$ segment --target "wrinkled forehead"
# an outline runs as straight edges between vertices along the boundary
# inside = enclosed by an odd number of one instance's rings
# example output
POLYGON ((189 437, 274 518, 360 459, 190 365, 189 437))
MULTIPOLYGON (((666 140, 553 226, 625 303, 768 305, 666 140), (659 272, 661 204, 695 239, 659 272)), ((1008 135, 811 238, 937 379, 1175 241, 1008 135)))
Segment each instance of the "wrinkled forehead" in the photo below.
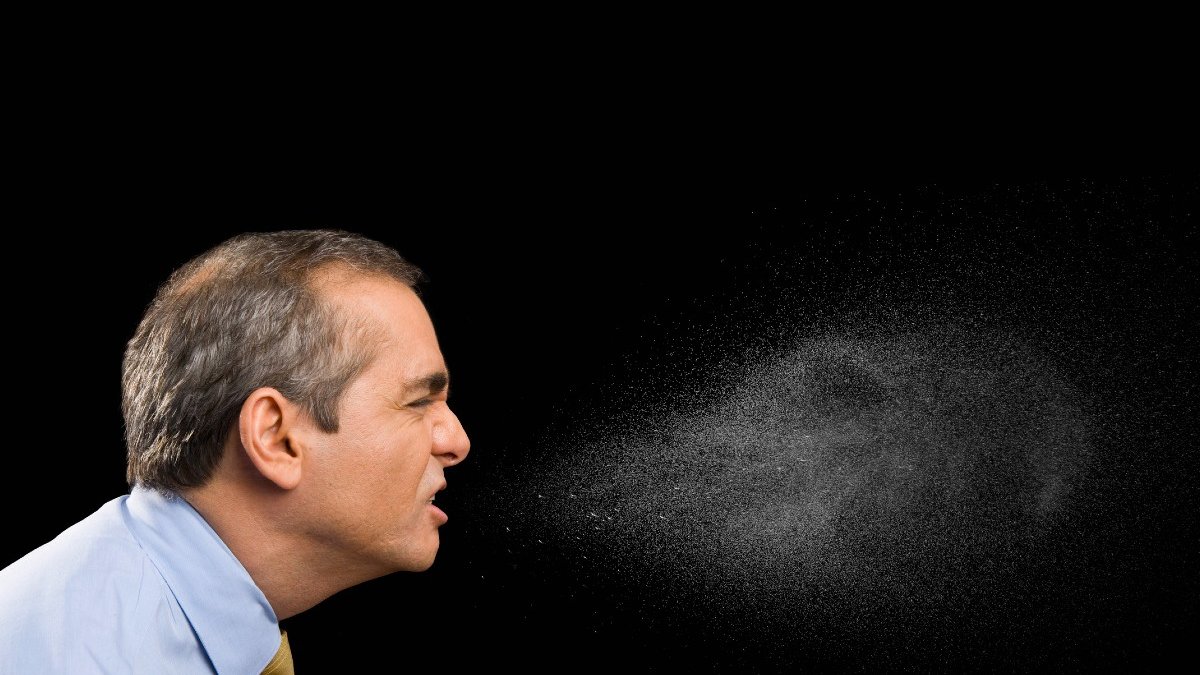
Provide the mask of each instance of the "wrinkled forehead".
POLYGON ((440 367, 442 358, 430 317, 418 295, 409 285, 386 275, 366 274, 343 268, 334 268, 313 274, 313 287, 322 300, 346 321, 347 338, 359 344, 367 344, 369 348, 403 352, 400 356, 422 367, 440 367))

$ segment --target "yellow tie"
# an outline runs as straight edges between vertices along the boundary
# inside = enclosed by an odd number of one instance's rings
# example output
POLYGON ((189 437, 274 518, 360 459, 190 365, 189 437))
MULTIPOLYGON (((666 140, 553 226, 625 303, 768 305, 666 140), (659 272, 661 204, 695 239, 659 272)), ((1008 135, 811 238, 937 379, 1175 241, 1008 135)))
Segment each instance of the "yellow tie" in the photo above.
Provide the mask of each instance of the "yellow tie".
POLYGON ((262 675, 294 675, 294 671, 292 657, 286 631, 281 631, 281 641, 280 646, 273 658, 266 666, 262 672, 262 675))

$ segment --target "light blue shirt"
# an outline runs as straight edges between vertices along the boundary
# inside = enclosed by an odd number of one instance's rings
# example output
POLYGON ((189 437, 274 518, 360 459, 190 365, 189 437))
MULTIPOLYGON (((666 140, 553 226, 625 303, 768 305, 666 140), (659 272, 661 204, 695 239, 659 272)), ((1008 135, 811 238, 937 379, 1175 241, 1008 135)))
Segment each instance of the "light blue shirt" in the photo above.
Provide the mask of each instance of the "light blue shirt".
POLYGON ((136 486, 129 495, 113 499, 59 536, 0 571, 0 674, 87 673, 211 673, 247 675, 260 673, 278 649, 282 638, 275 613, 249 574, 200 514, 179 495, 167 496, 136 486))

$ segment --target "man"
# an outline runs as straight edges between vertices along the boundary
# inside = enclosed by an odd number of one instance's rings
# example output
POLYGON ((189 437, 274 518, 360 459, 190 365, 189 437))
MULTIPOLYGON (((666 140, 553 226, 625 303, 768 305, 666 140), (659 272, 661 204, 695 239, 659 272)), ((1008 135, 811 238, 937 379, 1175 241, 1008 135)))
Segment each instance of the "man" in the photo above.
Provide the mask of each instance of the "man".
POLYGON ((444 469, 462 461, 470 450, 468 436, 447 403, 449 378, 431 320, 416 292, 422 273, 387 246, 355 234, 325 230, 239 235, 185 264, 160 288, 126 350, 122 383, 130 491, 0 572, 0 673, 230 673, 291 672, 290 651, 278 623, 346 588, 397 571, 422 571, 433 565, 446 515, 434 505, 435 494, 446 486, 444 469))

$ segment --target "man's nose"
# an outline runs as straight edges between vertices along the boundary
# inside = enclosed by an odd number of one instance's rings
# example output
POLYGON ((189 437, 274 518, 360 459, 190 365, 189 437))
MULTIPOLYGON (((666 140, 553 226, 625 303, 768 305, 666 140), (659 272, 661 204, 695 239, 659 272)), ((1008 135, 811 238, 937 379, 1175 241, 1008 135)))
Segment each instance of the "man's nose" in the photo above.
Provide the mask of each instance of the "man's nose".
POLYGON ((456 414, 447 406, 442 411, 441 418, 435 425, 433 432, 433 453, 437 456, 444 466, 452 466, 459 463, 465 459, 470 449, 470 441, 456 414))

